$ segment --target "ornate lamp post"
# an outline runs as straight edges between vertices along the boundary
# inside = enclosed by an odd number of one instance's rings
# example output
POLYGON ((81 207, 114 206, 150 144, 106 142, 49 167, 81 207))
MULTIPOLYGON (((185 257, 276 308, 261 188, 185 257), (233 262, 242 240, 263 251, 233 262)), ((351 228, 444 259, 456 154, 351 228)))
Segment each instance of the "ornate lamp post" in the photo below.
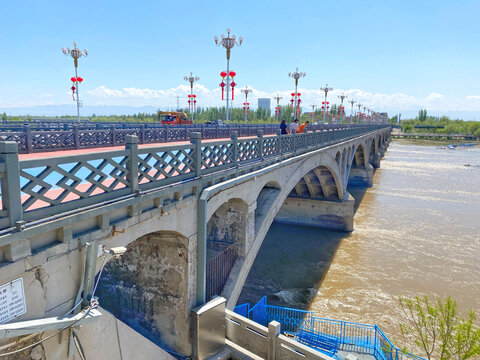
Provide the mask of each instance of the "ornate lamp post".
POLYGON ((275 99, 277 103, 277 106, 275 108, 275 114, 277 121, 279 121, 280 111, 279 101, 283 98, 278 95, 272 99, 275 99))
MULTIPOLYGON (((320 88, 320 90, 324 91, 325 97, 324 103, 325 107, 325 110, 327 110, 327 96, 329 91, 333 90, 333 88, 327 86, 329 85, 327 83, 326 86, 324 88, 320 88)), ((326 119, 326 111, 324 111, 323 116, 323 122, 325 125, 326 119)))
POLYGON ((351 104, 351 121, 353 124, 353 105, 357 102, 355 101, 353 99, 348 102, 351 104))
POLYGON ((360 114, 361 106, 363 106, 359 103, 357 104, 358 108, 357 119, 357 123, 360 124, 360 114))
MULTIPOLYGON (((72 86, 72 91, 76 90, 77 102, 77 121, 80 122, 80 115, 79 110, 80 106, 79 93, 79 84, 83 79, 78 77, 78 71, 77 73, 78 63, 78 59, 83 56, 88 56, 88 52, 86 49, 82 52, 81 50, 77 48, 77 43, 75 42, 73 43, 74 47, 73 49, 67 48, 62 48, 63 55, 70 56, 74 59, 75 75, 75 86, 72 86)), ((72 80, 73 83, 73 77, 71 80, 72 80)))
POLYGON ((366 123, 366 111, 367 107, 365 106, 363 106, 363 111, 364 109, 363 115, 362 115, 366 123))
POLYGON ((341 99, 340 114, 341 115, 339 117, 341 122, 342 120, 343 122, 345 113, 343 103, 344 99, 348 97, 342 93, 342 95, 340 95, 337 97, 341 99))
MULTIPOLYGON (((199 80, 201 79, 197 76, 193 76, 192 72, 190 72, 190 76, 184 76, 184 80, 190 82, 191 89, 191 93, 189 97, 193 98, 192 99, 192 102, 195 101, 195 103, 197 102, 193 93, 193 88, 194 82, 199 80)), ((194 111, 191 111, 192 122, 193 124, 194 119, 194 111)))
POLYGON ((235 46, 241 46, 244 38, 240 37, 237 43, 235 35, 230 35, 231 30, 228 27, 227 32, 227 36, 222 34, 220 40, 216 35, 214 38, 215 44, 218 46, 222 46, 226 49, 227 67, 226 75, 227 81, 226 86, 227 90, 226 107, 226 124, 230 123, 229 122, 229 96, 230 76, 229 64, 231 49, 235 46))
POLYGON ((245 125, 247 122, 248 113, 249 107, 248 98, 248 94, 252 92, 252 89, 248 89, 248 87, 245 87, 245 89, 241 89, 241 92, 245 94, 244 112, 244 119, 245 125))
POLYGON ((315 120, 315 108, 318 106, 314 104, 311 105, 312 109, 312 116, 311 114, 312 120, 312 126, 315 120))
POLYGON ((295 72, 291 73, 289 71, 288 76, 295 79, 295 85, 294 100, 293 104, 294 102, 294 116, 297 116, 297 99, 298 93, 297 95, 298 79, 301 78, 302 78, 306 76, 306 73, 304 72, 298 72, 298 67, 297 67, 295 72))

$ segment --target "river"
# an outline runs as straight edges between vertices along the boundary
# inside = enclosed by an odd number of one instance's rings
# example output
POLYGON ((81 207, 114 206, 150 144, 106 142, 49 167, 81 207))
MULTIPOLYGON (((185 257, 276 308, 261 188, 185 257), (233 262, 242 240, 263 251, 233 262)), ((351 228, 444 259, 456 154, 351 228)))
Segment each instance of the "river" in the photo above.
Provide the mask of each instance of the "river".
POLYGON ((323 317, 366 323, 376 323, 394 340, 398 335, 398 321, 401 316, 397 298, 401 294, 409 296, 422 295, 445 297, 450 296, 457 301, 461 314, 471 308, 480 314, 480 148, 459 147, 455 150, 393 141, 389 147, 379 169, 374 174, 373 188, 350 188, 349 192, 355 197, 357 209, 354 220, 354 230, 351 234, 313 228, 272 224, 248 277, 238 303, 248 302, 255 303, 265 294, 270 304, 308 309, 323 317))

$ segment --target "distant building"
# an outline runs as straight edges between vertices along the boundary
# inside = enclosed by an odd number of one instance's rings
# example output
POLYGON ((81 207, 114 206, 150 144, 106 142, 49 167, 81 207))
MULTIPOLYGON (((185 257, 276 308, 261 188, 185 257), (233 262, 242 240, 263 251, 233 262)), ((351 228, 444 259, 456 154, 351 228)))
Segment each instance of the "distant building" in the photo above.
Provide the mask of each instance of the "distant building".
POLYGON ((269 98, 258 98, 258 108, 261 108, 266 110, 269 111, 271 110, 270 103, 271 103, 271 99, 269 98))

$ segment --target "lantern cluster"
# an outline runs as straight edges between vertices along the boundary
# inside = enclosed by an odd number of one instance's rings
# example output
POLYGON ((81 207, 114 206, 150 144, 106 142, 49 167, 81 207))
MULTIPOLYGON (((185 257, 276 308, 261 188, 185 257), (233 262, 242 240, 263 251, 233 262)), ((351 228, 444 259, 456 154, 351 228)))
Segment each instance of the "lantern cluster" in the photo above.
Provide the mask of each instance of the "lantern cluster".
POLYGON ((323 112, 321 113, 326 112, 327 116, 328 115, 329 107, 329 102, 322 102, 322 108, 321 106, 322 111, 323 112))
MULTIPOLYGON (((227 86, 224 80, 227 76, 227 72, 225 71, 219 72, 222 79, 221 83, 218 85, 221 87, 222 91, 222 100, 224 100, 224 94, 225 86, 227 86)), ((233 71, 230 71, 228 74, 229 77, 232 78, 230 85, 232 89, 232 100, 234 100, 234 89, 237 84, 234 82, 234 78, 236 75, 237 74, 233 71)))
POLYGON ((83 81, 83 78, 81 77, 71 77, 72 85, 70 89, 72 90, 72 97, 74 102, 75 100, 75 94, 76 86, 74 85, 77 85, 83 81))
POLYGON ((194 94, 190 95, 189 93, 188 98, 188 102, 190 114, 191 113, 196 111, 196 95, 194 94))
POLYGON ((338 109, 338 119, 342 119, 345 114, 345 107, 343 106, 339 106, 338 109))
POLYGON ((276 106, 275 109, 275 115, 277 118, 280 117, 281 113, 280 108, 281 110, 280 106, 276 106))
POLYGON ((247 103, 243 103, 243 107, 244 115, 246 114, 247 116, 249 113, 249 104, 250 106, 249 102, 245 102, 247 103))
MULTIPOLYGON (((295 95, 295 93, 291 93, 292 99, 290 100, 291 104, 291 108, 293 111, 294 107, 294 105, 295 99, 294 101, 295 95)), ((296 94, 298 99, 297 100, 297 109, 300 106, 301 100, 300 98, 301 94, 302 93, 298 93, 296 94)))

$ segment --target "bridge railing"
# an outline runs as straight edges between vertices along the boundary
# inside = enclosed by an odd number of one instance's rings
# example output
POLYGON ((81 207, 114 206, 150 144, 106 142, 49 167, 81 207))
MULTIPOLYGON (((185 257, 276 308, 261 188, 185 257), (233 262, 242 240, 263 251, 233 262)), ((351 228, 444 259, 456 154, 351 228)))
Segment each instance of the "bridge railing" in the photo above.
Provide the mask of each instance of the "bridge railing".
MULTIPOLYGON (((257 137, 239 140, 237 132, 232 132, 230 140, 211 142, 201 142, 201 134, 192 132, 190 144, 174 145, 138 149, 138 136, 124 135, 125 149, 78 155, 61 156, 42 159, 18 160, 18 144, 14 142, 0 142, 0 166, 1 190, 0 229, 19 226, 25 221, 32 221, 112 200, 141 191, 188 180, 200 179, 201 175, 217 173, 221 176, 223 170, 229 169, 270 158, 275 162, 293 156, 322 147, 382 128, 382 126, 364 126, 342 129, 317 131, 293 135, 280 135, 264 137, 263 131, 259 131, 257 137)), ((97 137, 95 141, 102 141, 97 137)))
MULTIPOLYGON (((125 135, 134 135, 138 137, 140 144, 148 144, 181 141, 188 141, 192 132, 200 132, 203 139, 211 139, 230 138, 233 132, 237 132, 239 137, 256 136, 259 130, 263 131, 264 135, 274 135, 279 127, 279 124, 259 124, 247 125, 241 124, 217 126, 213 125, 198 124, 178 126, 172 126, 155 123, 148 124, 130 123, 69 123, 42 123, 21 125, 0 125, 0 141, 17 141, 19 153, 27 153, 91 148, 117 146, 125 144, 125 135)), ((364 127, 368 125, 329 124, 331 125, 310 125, 307 130, 312 131, 348 129, 354 127, 364 127)))

